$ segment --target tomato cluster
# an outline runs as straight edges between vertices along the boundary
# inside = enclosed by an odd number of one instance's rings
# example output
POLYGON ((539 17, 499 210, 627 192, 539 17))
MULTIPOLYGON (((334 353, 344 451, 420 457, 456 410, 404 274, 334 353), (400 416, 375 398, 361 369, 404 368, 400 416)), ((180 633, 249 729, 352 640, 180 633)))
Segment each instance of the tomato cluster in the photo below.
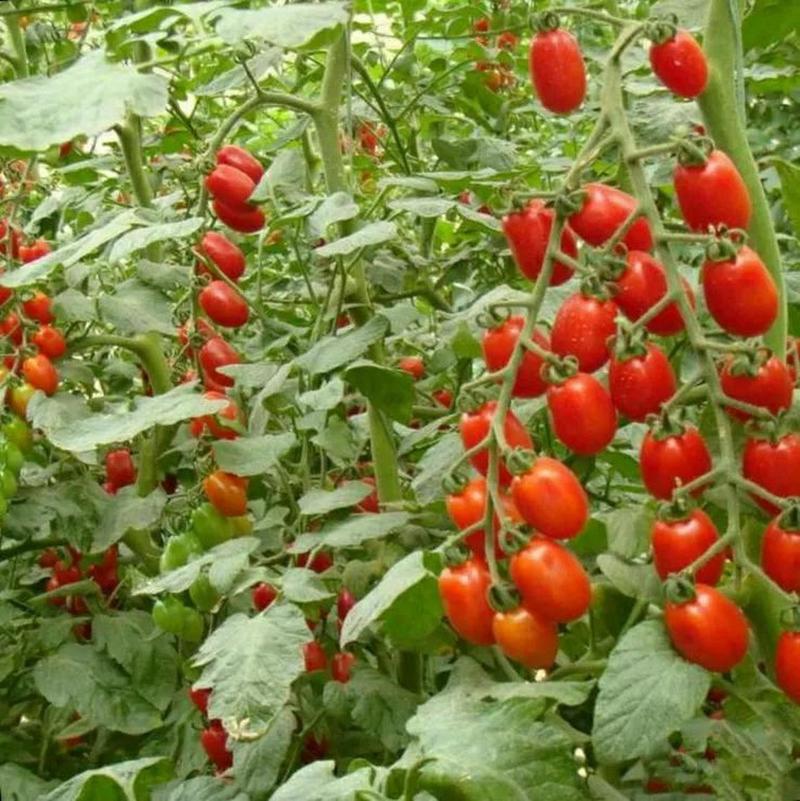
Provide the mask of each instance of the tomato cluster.
POLYGON ((264 169, 255 157, 243 148, 233 145, 225 145, 216 152, 216 167, 205 177, 205 186, 213 198, 213 209, 219 219, 231 229, 244 233, 253 233, 262 229, 265 223, 265 217, 262 211, 248 200, 263 176, 264 169))
MULTIPOLYGON (((484 84, 491 92, 498 92, 503 89, 512 87, 516 81, 513 71, 507 64, 500 61, 481 60, 475 63, 476 70, 484 74, 484 84)), ((483 17, 473 22, 474 41, 483 47, 488 48, 492 43, 488 35, 493 25, 489 18, 483 17)), ((494 50, 512 52, 516 50, 519 44, 519 38, 513 31, 505 30, 497 35, 493 43, 494 50)))
MULTIPOLYGON (((208 758, 212 762, 219 773, 223 773, 233 766, 233 754, 228 748, 228 736, 220 719, 211 719, 200 735, 200 743, 208 758)), ((211 699, 212 689, 205 687, 190 687, 188 697, 204 718, 208 718, 208 707, 211 699)))

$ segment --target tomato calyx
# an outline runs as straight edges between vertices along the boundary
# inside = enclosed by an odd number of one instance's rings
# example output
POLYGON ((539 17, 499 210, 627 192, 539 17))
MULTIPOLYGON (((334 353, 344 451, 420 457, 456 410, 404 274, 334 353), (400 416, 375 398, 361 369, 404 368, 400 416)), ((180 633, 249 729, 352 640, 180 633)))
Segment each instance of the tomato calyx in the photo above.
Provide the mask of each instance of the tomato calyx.
POLYGON ((691 427, 686 419, 685 409, 680 408, 673 410, 663 410, 660 414, 649 416, 647 420, 652 437, 657 441, 661 441, 670 437, 680 437, 691 427))
POLYGON ((718 237, 707 246, 705 256, 707 261, 716 262, 723 262, 735 260, 743 243, 742 238, 737 235, 735 242, 733 232, 726 230, 722 235, 718 237))
POLYGON ((514 448, 509 450, 504 450, 503 454, 503 458, 510 473, 514 475, 518 475, 523 473, 530 469, 538 455, 533 450, 520 448, 514 448))
POLYGON ((653 44, 658 45, 662 44, 674 38, 679 29, 677 16, 673 14, 669 14, 652 20, 647 23, 645 27, 645 35, 653 44))
POLYGON ((633 358, 647 356, 647 343, 648 339, 644 328, 620 317, 617 324, 617 334, 613 342, 613 353, 616 360, 620 362, 626 362, 633 358))
POLYGON ((742 352, 738 352, 725 360, 725 364, 729 373, 734 376, 747 376, 753 378, 757 377, 760 369, 771 357, 772 353, 768 348, 762 347, 756 347, 752 351, 742 352))
POLYGON ((562 384, 579 373, 579 365, 578 360, 574 355, 569 355, 560 359, 549 360, 547 364, 542 368, 543 376, 546 382, 551 385, 558 385, 562 384))
POLYGON ((683 575, 671 575, 666 581, 664 589, 666 601, 670 603, 680 605, 687 603, 695 599, 696 595, 695 584, 692 579, 683 575))
POLYGON ((714 149, 714 143, 712 139, 707 136, 690 133, 689 135, 680 139, 676 142, 677 148, 676 154, 679 163, 683 166, 704 166, 708 161, 710 156, 714 149))
POLYGON ((446 474, 442 480, 441 485, 444 491, 447 495, 458 494, 462 493, 470 480, 464 471, 456 470, 446 474))
POLYGON ((488 588, 487 596, 490 607, 497 612, 508 612, 520 606, 522 597, 514 585, 505 584, 493 584, 488 588))
POLYGON ((554 12, 550 11, 539 14, 532 15, 530 22, 532 28, 538 32, 542 33, 556 30, 561 27, 559 15, 554 12))
POLYGON ((784 631, 793 632, 793 633, 800 632, 800 606, 796 605, 795 606, 787 607, 780 613, 779 621, 781 626, 784 631))
POLYGON ((688 498, 683 495, 674 495, 670 501, 660 503, 657 508, 656 513, 657 519, 666 522, 671 523, 680 522, 688 519, 696 505, 688 498))
POLYGON ((493 304, 479 314, 476 319, 477 324, 484 329, 493 329, 505 322, 511 317, 511 308, 504 306, 499 306, 493 304))
POLYGON ((583 208, 588 193, 582 188, 569 192, 564 192, 556 197, 553 204, 556 216, 555 223, 561 219, 565 219, 577 213, 583 208))
POLYGON ((800 535, 800 503, 796 502, 792 502, 778 517, 776 521, 779 527, 784 531, 800 535))

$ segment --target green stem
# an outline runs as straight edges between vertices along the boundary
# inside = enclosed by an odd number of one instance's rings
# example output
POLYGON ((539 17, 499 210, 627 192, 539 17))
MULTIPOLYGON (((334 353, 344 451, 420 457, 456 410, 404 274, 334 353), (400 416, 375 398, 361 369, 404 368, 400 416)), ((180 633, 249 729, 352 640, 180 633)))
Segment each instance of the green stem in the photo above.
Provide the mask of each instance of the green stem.
POLYGON ((12 558, 31 551, 42 550, 51 547, 58 547, 69 544, 68 540, 61 538, 50 538, 48 539, 28 541, 17 545, 0 550, 0 562, 6 561, 12 558))
POLYGON ((30 76, 24 32, 20 25, 20 15, 22 12, 18 10, 12 10, 3 12, 6 16, 5 21, 9 36, 10 41, 14 52, 13 64, 17 78, 25 78, 30 76))
POLYGON ((397 661, 397 676, 399 685, 405 689, 416 694, 421 694, 423 686, 423 664, 422 655, 418 652, 402 650, 398 652, 397 661))
POLYGON ((779 358, 784 358, 787 334, 787 305, 780 253, 767 198, 760 179, 757 164, 748 143, 746 129, 742 121, 745 111, 737 96, 735 77, 741 64, 740 39, 741 19, 734 16, 733 9, 741 4, 726 0, 711 0, 704 40, 704 48, 709 64, 709 80, 707 89, 698 99, 709 135, 714 139, 718 147, 727 153, 735 163, 747 187, 752 204, 753 211, 748 233, 754 247, 771 273, 779 292, 779 313, 775 323, 765 337, 765 341, 779 358))
POLYGON ((133 193, 138 205, 142 207, 151 207, 153 198, 152 189, 144 167, 143 155, 141 145, 140 124, 139 117, 130 113, 125 123, 116 127, 116 132, 120 142, 126 166, 132 185, 133 193))

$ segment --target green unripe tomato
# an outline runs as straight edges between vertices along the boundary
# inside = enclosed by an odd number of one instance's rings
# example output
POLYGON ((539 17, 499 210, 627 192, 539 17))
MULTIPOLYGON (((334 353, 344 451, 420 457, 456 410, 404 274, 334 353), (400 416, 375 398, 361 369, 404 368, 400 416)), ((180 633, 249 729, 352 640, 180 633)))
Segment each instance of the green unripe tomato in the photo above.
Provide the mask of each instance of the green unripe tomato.
POLYGON ((5 446, 0 454, 0 464, 4 461, 6 466, 18 477, 24 463, 24 456, 18 447, 10 441, 6 441, 5 446))
POLYGON ((209 612, 217 605, 220 599, 220 595, 211 583, 207 574, 204 573, 199 575, 189 589, 189 595, 197 610, 201 612, 209 612))
POLYGON ((2 430, 8 440, 18 447, 24 453, 28 452, 33 446, 33 435, 30 426, 21 418, 15 415, 7 422, 3 425, 2 430))
POLYGON ((168 596, 163 600, 159 600, 154 604, 152 612, 152 617, 155 624, 161 630, 172 634, 181 635, 184 627, 185 615, 188 610, 179 600, 172 596, 168 596))
POLYGON ((0 471, 0 493, 7 499, 13 498, 16 494, 18 489, 18 484, 15 475, 9 468, 0 471))
POLYGON ((204 549, 208 550, 219 544, 233 538, 233 527, 229 518, 223 516, 209 503, 204 503, 194 511, 192 518, 192 530, 204 549))
POLYGON ((182 626, 180 632, 180 636, 188 642, 201 642, 204 632, 204 623, 202 615, 196 609, 184 608, 184 612, 182 622, 182 626))
POLYGON ((254 525, 252 518, 248 515, 242 515, 228 518, 232 527, 234 537, 242 537, 249 536, 253 533, 254 525))
POLYGON ((169 538, 165 544, 159 560, 160 572, 166 573, 176 569, 186 564, 189 558, 189 554, 186 546, 180 535, 169 538))
POLYGON ((4 518, 7 512, 8 506, 8 502, 4 496, 0 495, 0 520, 4 518))

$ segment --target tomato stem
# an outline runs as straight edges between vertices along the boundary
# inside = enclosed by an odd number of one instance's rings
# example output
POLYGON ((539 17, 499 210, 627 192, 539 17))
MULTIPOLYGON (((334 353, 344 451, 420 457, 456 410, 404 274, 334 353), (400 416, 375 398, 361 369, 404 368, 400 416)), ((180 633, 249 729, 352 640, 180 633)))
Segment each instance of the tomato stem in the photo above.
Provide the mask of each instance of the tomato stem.
POLYGON ((9 59, 13 66, 18 79, 29 77, 29 69, 25 39, 24 33, 20 25, 20 20, 21 10, 14 9, 0 12, 5 18, 5 22, 8 32, 11 45, 15 55, 9 59))

